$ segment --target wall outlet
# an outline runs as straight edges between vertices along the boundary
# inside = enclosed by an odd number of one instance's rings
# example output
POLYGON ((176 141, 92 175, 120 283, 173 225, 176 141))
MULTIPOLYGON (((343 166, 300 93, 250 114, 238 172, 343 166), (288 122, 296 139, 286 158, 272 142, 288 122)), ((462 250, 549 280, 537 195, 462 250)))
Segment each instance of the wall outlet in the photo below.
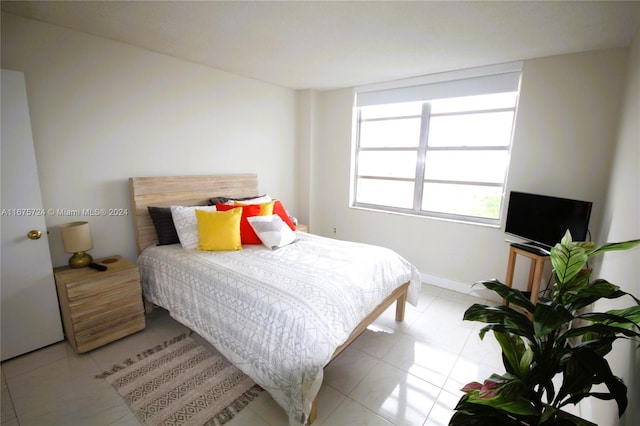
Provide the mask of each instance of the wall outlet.
POLYGON ((336 234, 337 233, 337 229, 335 226, 333 229, 333 234, 336 234))

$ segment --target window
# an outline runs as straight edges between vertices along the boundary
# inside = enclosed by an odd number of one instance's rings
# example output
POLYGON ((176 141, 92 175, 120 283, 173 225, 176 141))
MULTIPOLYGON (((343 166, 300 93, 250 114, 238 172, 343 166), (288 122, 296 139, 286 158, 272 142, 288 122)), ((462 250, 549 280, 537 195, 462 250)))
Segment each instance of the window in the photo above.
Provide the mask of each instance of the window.
POLYGON ((509 161, 520 75, 520 71, 407 87, 357 92, 352 199, 352 206, 395 212, 414 214, 498 225, 509 161))

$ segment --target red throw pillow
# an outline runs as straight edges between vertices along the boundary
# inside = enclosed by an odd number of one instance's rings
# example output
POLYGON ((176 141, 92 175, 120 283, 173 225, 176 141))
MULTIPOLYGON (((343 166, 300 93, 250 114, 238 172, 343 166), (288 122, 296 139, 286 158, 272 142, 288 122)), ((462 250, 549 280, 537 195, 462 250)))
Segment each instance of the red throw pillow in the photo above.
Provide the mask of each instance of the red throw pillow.
POLYGON ((241 244, 246 245, 254 244, 255 245, 262 244, 262 242, 257 235, 247 220, 248 217, 256 216, 260 216, 260 205, 255 205, 237 206, 217 203, 216 206, 216 210, 221 211, 227 211, 236 208, 242 208, 242 214, 240 224, 241 244))
POLYGON ((296 227, 292 221, 283 205, 279 200, 275 200, 273 210, 273 214, 278 215, 294 232, 296 229, 296 227))

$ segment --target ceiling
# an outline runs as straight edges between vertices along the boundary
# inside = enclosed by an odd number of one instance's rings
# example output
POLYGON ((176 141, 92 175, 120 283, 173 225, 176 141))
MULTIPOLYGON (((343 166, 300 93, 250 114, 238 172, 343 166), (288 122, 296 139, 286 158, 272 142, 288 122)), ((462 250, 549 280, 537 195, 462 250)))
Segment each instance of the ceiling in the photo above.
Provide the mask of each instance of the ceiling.
POLYGON ((5 12, 70 28, 288 88, 324 90, 399 79, 453 70, 546 56, 615 47, 628 46, 640 27, 640 1, 409 1, 127 1, 2 1, 1 6, 5 12))

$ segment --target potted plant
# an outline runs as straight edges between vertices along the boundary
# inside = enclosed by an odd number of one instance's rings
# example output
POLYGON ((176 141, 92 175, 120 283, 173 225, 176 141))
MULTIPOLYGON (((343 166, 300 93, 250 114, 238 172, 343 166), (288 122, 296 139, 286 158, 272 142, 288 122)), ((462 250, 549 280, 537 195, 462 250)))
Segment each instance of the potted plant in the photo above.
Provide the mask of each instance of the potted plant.
POLYGON ((555 280, 550 297, 541 297, 535 305, 519 290, 508 287, 495 279, 480 282, 519 309, 504 305, 494 306, 475 304, 465 311, 464 319, 486 323, 480 332, 481 339, 491 330, 501 348, 505 373, 492 375, 482 383, 474 382, 468 384, 462 389, 465 393, 459 401, 449 425, 591 425, 592 423, 567 414, 562 409, 569 404, 575 404, 587 397, 616 401, 620 417, 627 407, 627 389, 623 381, 613 374, 604 356, 611 351, 613 342, 620 338, 637 340, 640 336, 640 300, 603 279, 591 280, 592 270, 587 263, 590 258, 611 250, 625 250, 640 245, 640 240, 605 244, 597 248, 590 242, 573 242, 568 230, 561 242, 551 249, 550 257, 555 280), (613 299, 628 295, 636 303, 629 308, 594 313, 586 308, 602 298, 613 299), (603 384, 606 390, 596 391, 591 388, 597 384, 603 384))

